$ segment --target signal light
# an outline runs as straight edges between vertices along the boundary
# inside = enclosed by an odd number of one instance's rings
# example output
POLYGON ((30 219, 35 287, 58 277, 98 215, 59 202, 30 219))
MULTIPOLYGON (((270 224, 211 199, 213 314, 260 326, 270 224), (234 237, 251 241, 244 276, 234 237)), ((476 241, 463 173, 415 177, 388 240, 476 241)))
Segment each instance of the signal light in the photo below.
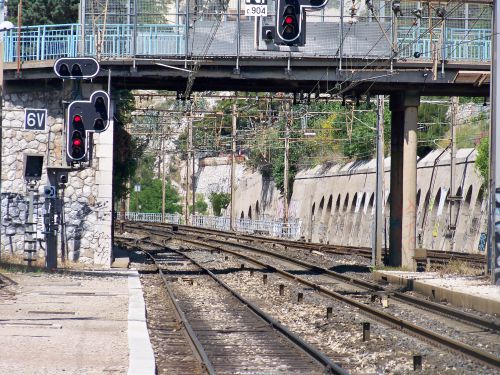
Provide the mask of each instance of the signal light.
POLYGON ((60 58, 55 62, 54 66, 54 70, 55 74, 61 78, 66 79, 89 79, 95 77, 98 73, 100 68, 98 62, 93 58, 60 58))
POLYGON ((85 145, 83 134, 82 132, 78 130, 74 130, 72 133, 71 139, 71 143, 70 147, 68 151, 68 156, 73 160, 77 161, 83 159, 86 153, 85 145))
POLYGON ((73 101, 68 107, 68 118, 70 122, 67 128, 66 138, 67 152, 67 159, 68 163, 75 161, 83 161, 87 154, 88 146, 88 142, 87 133, 97 133, 105 131, 110 123, 109 119, 111 117, 109 113, 110 101, 109 95, 103 91, 95 91, 88 100, 73 101))
POLYGON ((321 9, 327 4, 328 0, 275 0, 276 8, 276 34, 275 43, 279 44, 283 44, 291 46, 295 45, 300 46, 305 45, 305 25, 306 11, 312 11, 321 9))

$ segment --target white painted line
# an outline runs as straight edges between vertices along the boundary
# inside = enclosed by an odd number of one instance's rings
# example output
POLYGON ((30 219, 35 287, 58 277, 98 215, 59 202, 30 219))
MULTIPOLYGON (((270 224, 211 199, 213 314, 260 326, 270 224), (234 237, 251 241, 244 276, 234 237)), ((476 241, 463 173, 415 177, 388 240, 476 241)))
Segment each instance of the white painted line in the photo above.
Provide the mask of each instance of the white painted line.
POLYGON ((154 354, 149 337, 146 322, 146 313, 140 280, 136 270, 128 278, 129 300, 128 325, 129 366, 128 375, 155 375, 155 363, 154 354))

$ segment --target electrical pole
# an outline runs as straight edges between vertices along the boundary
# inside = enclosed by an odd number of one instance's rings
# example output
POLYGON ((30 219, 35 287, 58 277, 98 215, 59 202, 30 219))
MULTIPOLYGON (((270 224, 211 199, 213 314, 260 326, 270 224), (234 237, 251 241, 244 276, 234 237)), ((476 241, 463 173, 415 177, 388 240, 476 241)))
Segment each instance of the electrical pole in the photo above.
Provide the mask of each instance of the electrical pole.
POLYGON ((384 178, 384 95, 377 95, 377 122, 376 135, 377 139, 376 156, 376 188, 375 217, 373 229, 372 261, 372 265, 377 266, 382 265, 382 241, 384 228, 382 206, 383 208, 384 178))
POLYGON ((161 223, 165 222, 165 212, 166 186, 166 182, 165 177, 166 179, 165 162, 165 148, 164 144, 165 140, 164 133, 164 126, 162 123, 161 132, 161 154, 162 176, 162 210, 161 223))
POLYGON ((495 224, 500 221, 500 217, 496 215, 500 208, 500 200, 495 199, 498 193, 500 196, 500 165, 497 161, 499 157, 500 132, 496 129, 500 124, 500 98, 499 94, 500 76, 499 64, 500 52, 500 39, 498 35, 500 31, 500 1, 495 1, 493 5, 492 36, 492 47, 490 93, 490 106, 491 114, 490 137, 489 194, 490 199, 489 206, 489 213, 488 260, 489 258, 488 267, 491 274, 491 280, 493 284, 500 285, 500 227, 495 224))
POLYGON ((185 198, 185 224, 188 225, 189 223, 189 183, 190 175, 189 171, 190 161, 190 156, 192 144, 192 119, 189 112, 187 115, 188 123, 188 142, 186 152, 186 175, 185 198))
POLYGON ((283 220, 285 225, 288 225, 289 214, 288 211, 289 210, 288 203, 288 197, 289 191, 288 193, 289 177, 289 145, 290 127, 293 120, 293 116, 290 102, 288 100, 285 105, 286 111, 286 118, 285 137, 284 141, 285 145, 284 164, 284 211, 283 220))
POLYGON ((195 203, 195 172, 195 157, 194 140, 193 142, 194 136, 194 130, 192 126, 191 127, 191 137, 190 144, 191 142, 192 172, 191 178, 192 200, 192 224, 194 224, 194 215, 196 214, 195 203))
POLYGON ((235 168, 236 146, 236 140, 237 118, 237 105, 234 101, 232 108, 232 141, 231 164, 231 184, 230 188, 231 192, 230 217, 230 230, 234 230, 234 223, 235 217, 234 213, 235 205, 235 168))
MULTIPOLYGON (((458 97, 455 96, 451 98, 451 119, 450 130, 451 134, 450 141, 450 189, 448 196, 449 202, 449 222, 448 229, 450 232, 450 234, 455 231, 456 227, 456 210, 459 208, 454 205, 462 198, 455 195, 455 181, 456 157, 456 137, 455 128, 457 124, 458 102, 458 97)), ((450 235, 450 251, 454 251, 454 236, 450 235)))

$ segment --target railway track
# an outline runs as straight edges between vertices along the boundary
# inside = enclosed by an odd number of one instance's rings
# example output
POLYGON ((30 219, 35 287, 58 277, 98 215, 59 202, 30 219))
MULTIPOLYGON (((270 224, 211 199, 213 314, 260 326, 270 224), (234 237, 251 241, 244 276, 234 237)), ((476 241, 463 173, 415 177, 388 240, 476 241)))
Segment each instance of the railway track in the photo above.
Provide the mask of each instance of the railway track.
MULTIPOLYGON (((281 254, 272 253, 257 247, 225 240, 221 240, 208 237, 193 239, 185 238, 188 236, 171 231, 166 234, 163 226, 152 226, 148 223, 147 230, 153 235, 160 236, 164 235, 171 239, 173 235, 182 236, 182 241, 232 254, 264 268, 269 269, 306 286, 357 308, 387 325, 401 329, 423 339, 454 350, 487 364, 497 369, 500 369, 500 363, 498 357, 482 350, 433 332, 385 312, 380 309, 358 301, 348 293, 368 291, 380 294, 386 292, 381 286, 361 280, 357 280, 319 267, 313 264, 292 259, 281 254), (248 255, 249 251, 257 252, 267 257, 272 257, 301 266, 308 270, 325 276, 332 277, 339 281, 350 285, 351 289, 346 295, 322 286, 308 279, 290 273, 248 255), (229 246, 238 248, 238 250, 228 249, 229 246)), ((409 303, 437 314, 449 317, 494 333, 498 334, 499 326, 494 322, 441 305, 426 301, 403 294, 405 293, 391 292, 390 297, 402 304, 409 303)), ((135 228, 140 230, 140 226, 127 224, 127 230, 135 228)))
MULTIPOLYGON (((310 251, 318 251, 341 255, 357 255, 371 260, 372 255, 372 249, 367 247, 346 246, 295 241, 279 238, 268 237, 260 235, 247 235, 240 233, 197 227, 183 225, 161 224, 170 228, 177 227, 179 231, 191 234, 195 233, 199 234, 214 235, 251 242, 259 242, 265 244, 276 245, 280 245, 284 247, 299 249, 310 251)), ((428 260, 433 264, 445 264, 452 260, 463 261, 475 266, 483 268, 486 264, 486 256, 479 254, 474 254, 455 252, 447 252, 432 250, 426 250, 426 257, 419 260, 423 261, 428 260)), ((150 225, 155 225, 158 223, 147 223, 150 225)))
MULTIPOLYGON (((201 367, 207 374, 264 373, 271 373, 277 367, 289 374, 347 374, 345 370, 316 349, 299 338, 255 305, 244 299, 210 271, 184 253, 172 251, 155 254, 150 251, 145 251, 154 262, 167 290, 175 310, 176 317, 182 324, 200 361, 201 367), (184 264, 187 260, 189 264, 181 266, 181 272, 177 266, 174 276, 168 269, 173 265, 184 264), (182 282, 171 281, 175 278, 182 282)), ((141 245, 138 241, 135 245, 141 245)))

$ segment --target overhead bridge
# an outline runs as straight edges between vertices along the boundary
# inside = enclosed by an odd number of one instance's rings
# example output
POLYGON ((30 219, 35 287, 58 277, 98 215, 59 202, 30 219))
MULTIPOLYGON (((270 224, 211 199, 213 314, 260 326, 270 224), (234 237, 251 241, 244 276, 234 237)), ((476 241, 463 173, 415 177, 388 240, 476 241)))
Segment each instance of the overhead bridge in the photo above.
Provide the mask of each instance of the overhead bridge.
POLYGON ((184 90, 191 74, 194 90, 217 90, 327 92, 334 94, 387 93, 402 90, 418 90, 424 95, 487 95, 491 54, 491 6, 473 1, 459 5, 449 4, 446 18, 439 18, 431 8, 419 18, 408 11, 397 17, 391 11, 380 6, 374 14, 359 8, 356 18, 348 17, 348 10, 344 10, 344 16, 340 16, 334 0, 324 12, 308 13, 306 43, 304 47, 278 47, 262 38, 262 26, 273 24, 274 16, 258 19, 236 15, 232 9, 201 15, 194 12, 183 13, 180 9, 165 17, 165 24, 148 24, 134 22, 133 14, 128 16, 129 23, 111 23, 121 19, 111 14, 106 18, 107 22, 89 24, 90 13, 83 23, 24 27, 6 33, 4 39, 5 80, 55 80, 52 68, 55 59, 62 57, 89 56, 97 57, 103 68, 97 80, 105 81, 111 68, 114 87, 184 90))

